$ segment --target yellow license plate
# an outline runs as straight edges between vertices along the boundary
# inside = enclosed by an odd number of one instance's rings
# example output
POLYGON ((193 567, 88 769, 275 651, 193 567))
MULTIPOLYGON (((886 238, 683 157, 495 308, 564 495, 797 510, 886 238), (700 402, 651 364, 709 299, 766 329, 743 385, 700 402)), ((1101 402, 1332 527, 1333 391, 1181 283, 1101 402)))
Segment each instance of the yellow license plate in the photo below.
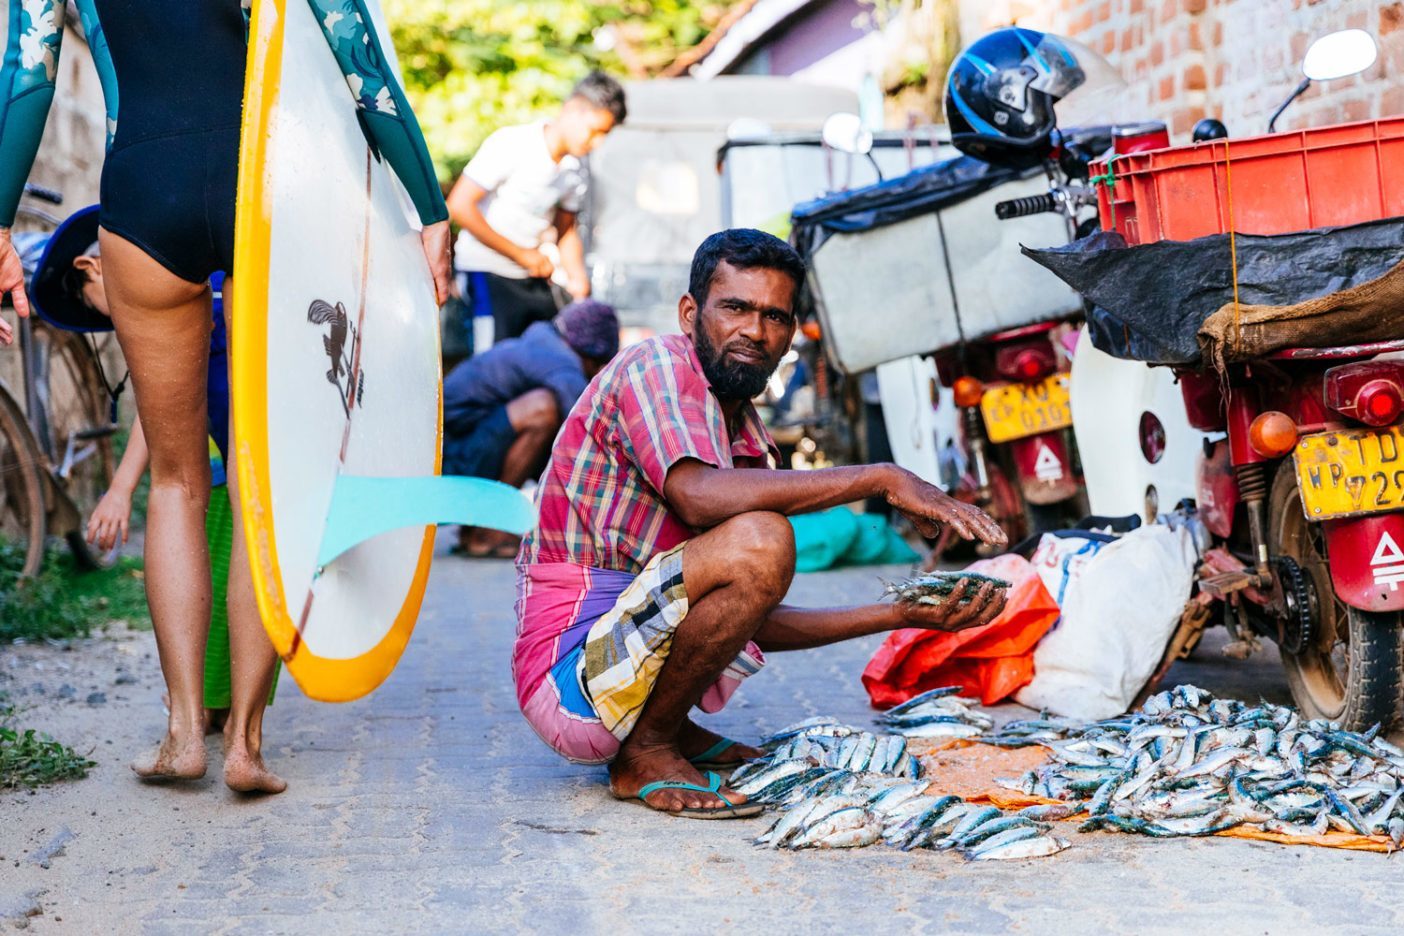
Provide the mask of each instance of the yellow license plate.
POLYGON ((1379 430, 1349 430, 1311 434, 1300 439, 1294 452, 1295 463, 1304 510, 1308 519, 1320 520, 1404 509, 1404 434, 1398 426, 1379 430))
POLYGON ((981 401, 981 408, 988 437, 992 443, 1001 443, 1041 433, 1063 429, 1072 425, 1067 373, 1058 373, 1035 385, 1013 384, 994 387, 986 390, 981 401))

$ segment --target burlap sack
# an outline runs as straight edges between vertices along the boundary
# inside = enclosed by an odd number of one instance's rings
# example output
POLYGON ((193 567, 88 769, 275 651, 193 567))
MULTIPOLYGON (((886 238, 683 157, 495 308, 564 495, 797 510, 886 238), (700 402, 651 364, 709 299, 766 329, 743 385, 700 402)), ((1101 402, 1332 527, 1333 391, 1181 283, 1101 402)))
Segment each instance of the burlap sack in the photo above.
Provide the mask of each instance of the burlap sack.
POLYGON ((1206 320, 1196 335, 1204 358, 1222 374, 1231 363, 1261 358, 1282 349, 1335 347, 1404 339, 1404 262, 1399 263, 1383 276, 1333 294, 1286 306, 1240 305, 1236 316, 1233 302, 1225 304, 1206 320))

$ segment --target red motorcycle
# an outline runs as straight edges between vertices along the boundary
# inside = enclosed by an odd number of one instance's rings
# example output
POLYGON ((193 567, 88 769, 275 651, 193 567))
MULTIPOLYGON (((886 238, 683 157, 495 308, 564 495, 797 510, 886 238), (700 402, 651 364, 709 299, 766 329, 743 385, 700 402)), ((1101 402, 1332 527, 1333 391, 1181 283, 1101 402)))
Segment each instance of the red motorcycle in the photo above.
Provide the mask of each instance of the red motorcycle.
POLYGON ((1065 323, 1045 322, 997 334, 936 355, 937 372, 944 385, 950 387, 960 408, 969 466, 956 495, 981 506, 997 520, 1014 543, 1031 532, 1055 528, 1082 515, 1081 481, 1071 434, 1072 418, 1068 389, 1069 361, 1053 342, 1065 323))
MULTIPOLYGON (((1214 541, 1200 569, 1197 630, 1219 613, 1232 638, 1224 654, 1246 660, 1265 636, 1277 643, 1292 694, 1305 717, 1328 719, 1356 731, 1396 720, 1404 646, 1404 423, 1404 361, 1379 357, 1404 350, 1403 339, 1369 344, 1287 349, 1230 364, 1222 371, 1176 368, 1190 424, 1201 432, 1226 434, 1206 445, 1197 481, 1199 514, 1214 541)), ((1102 220, 1109 230, 1116 221, 1107 211, 1112 200, 1123 210, 1119 229, 1147 240, 1160 236, 1185 242, 1203 232, 1184 229, 1218 213, 1210 205, 1215 171, 1224 177, 1229 146, 1219 143, 1209 148, 1180 147, 1155 154, 1160 166, 1172 166, 1179 155, 1210 172, 1197 187, 1162 182, 1158 202, 1137 203, 1130 227, 1125 212, 1133 200, 1147 191, 1145 175, 1128 182, 1138 163, 1130 161, 1115 189, 1103 193, 1102 220), (1180 232, 1167 234, 1169 219, 1180 219, 1180 232), (1161 233, 1147 238, 1147 229, 1158 223, 1161 233)), ((1235 174, 1245 173, 1255 146, 1305 178, 1308 151, 1321 169, 1328 160, 1378 152, 1378 141, 1364 140, 1352 151, 1340 146, 1351 137, 1381 133, 1382 122, 1231 141, 1235 174), (1332 148, 1319 146, 1329 136, 1332 148)), ((1285 221, 1292 199, 1286 195, 1239 208, 1239 219, 1254 210, 1256 233, 1275 234, 1315 225, 1285 221)), ((1381 217, 1377 214, 1328 222, 1346 224, 1381 217)), ((1215 120, 1208 140, 1226 135, 1215 120)))
MULTIPOLYGON (((945 386, 951 387, 961 415, 970 468, 957 493, 991 513, 1015 542, 1028 534, 1062 528, 1086 515, 1087 503, 1072 430, 1073 416, 1069 399, 1070 359, 1060 343, 1077 316, 996 334, 936 355, 938 372, 945 386)), ((1108 154, 1127 155, 1169 146, 1168 132, 1162 122, 1147 122, 1121 126, 1091 126, 1058 131, 1041 157, 1050 188, 1045 194, 999 202, 994 211, 1000 221, 1043 213, 1061 214, 1066 221, 1070 241, 1097 230, 1099 218, 1086 212, 1098 202, 1089 178, 1093 161, 1108 154)))
POLYGON ((1404 568, 1404 433, 1397 424, 1404 411, 1404 361, 1372 360, 1378 354, 1404 350, 1403 340, 1372 345, 1288 350, 1256 363, 1233 366, 1226 389, 1215 374, 1182 373, 1181 382, 1191 423, 1203 432, 1227 432, 1227 437, 1207 447, 1198 482, 1200 516, 1218 543, 1205 556, 1199 586, 1204 599, 1220 602, 1233 640, 1223 652, 1245 660, 1265 635, 1277 643, 1294 698, 1308 717, 1330 719, 1357 731, 1394 720, 1400 680, 1404 568))

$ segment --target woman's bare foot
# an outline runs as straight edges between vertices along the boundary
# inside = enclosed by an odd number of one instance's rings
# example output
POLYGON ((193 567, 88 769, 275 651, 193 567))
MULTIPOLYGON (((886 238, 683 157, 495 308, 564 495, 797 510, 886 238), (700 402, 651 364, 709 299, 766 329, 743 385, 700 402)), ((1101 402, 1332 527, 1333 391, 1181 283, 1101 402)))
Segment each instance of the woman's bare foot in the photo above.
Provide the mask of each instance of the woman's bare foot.
POLYGON ((226 785, 235 792, 273 795, 283 792, 287 786, 286 782, 268 769, 263 760, 260 752, 250 750, 246 745, 238 744, 226 748, 225 754, 224 777, 226 785))
MULTIPOLYGON (((679 781, 705 787, 707 779, 681 755, 677 747, 668 745, 631 745, 626 742, 619 755, 609 767, 611 793, 620 799, 634 799, 647 784, 662 781, 679 781)), ((747 802, 746 797, 723 786, 720 795, 696 791, 664 789, 651 793, 644 801, 651 808, 665 812, 677 812, 684 809, 715 809, 727 802, 736 807, 747 802)))
MULTIPOLYGON (((687 719, 684 723, 679 735, 679 748, 684 757, 691 759, 705 752, 722 740, 721 736, 687 719)), ((724 750, 714 759, 717 764, 740 766, 744 761, 764 756, 765 752, 759 748, 737 742, 724 750)))
POLYGON ((169 733, 158 747, 138 757, 131 762, 131 768, 141 779, 153 781, 199 779, 206 774, 206 753, 203 738, 199 736, 179 739, 169 733))

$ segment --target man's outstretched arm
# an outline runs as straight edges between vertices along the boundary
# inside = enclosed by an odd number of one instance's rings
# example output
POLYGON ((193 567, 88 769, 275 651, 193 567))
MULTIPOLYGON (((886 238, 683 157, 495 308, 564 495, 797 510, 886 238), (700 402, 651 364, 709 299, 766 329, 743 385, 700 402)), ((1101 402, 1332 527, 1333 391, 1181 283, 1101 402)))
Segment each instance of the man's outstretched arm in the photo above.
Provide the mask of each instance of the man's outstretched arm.
POLYGON ((682 459, 668 471, 663 492, 671 508, 693 529, 706 530, 743 513, 765 511, 790 516, 829 508, 874 497, 884 498, 892 507, 910 518, 924 536, 935 537, 941 525, 949 525, 965 539, 977 539, 992 545, 1005 545, 1007 538, 999 526, 982 510, 954 499, 905 470, 891 464, 843 467, 808 471, 789 471, 762 469, 718 469, 695 459, 682 459))
POLYGON ((953 632, 986 625, 996 619, 1005 607, 1007 592, 988 583, 976 587, 968 579, 957 585, 956 590, 938 605, 929 605, 899 602, 873 604, 865 606, 809 609, 782 605, 774 610, 755 635, 754 640, 766 652, 807 649, 858 637, 882 633, 908 627, 953 632))

